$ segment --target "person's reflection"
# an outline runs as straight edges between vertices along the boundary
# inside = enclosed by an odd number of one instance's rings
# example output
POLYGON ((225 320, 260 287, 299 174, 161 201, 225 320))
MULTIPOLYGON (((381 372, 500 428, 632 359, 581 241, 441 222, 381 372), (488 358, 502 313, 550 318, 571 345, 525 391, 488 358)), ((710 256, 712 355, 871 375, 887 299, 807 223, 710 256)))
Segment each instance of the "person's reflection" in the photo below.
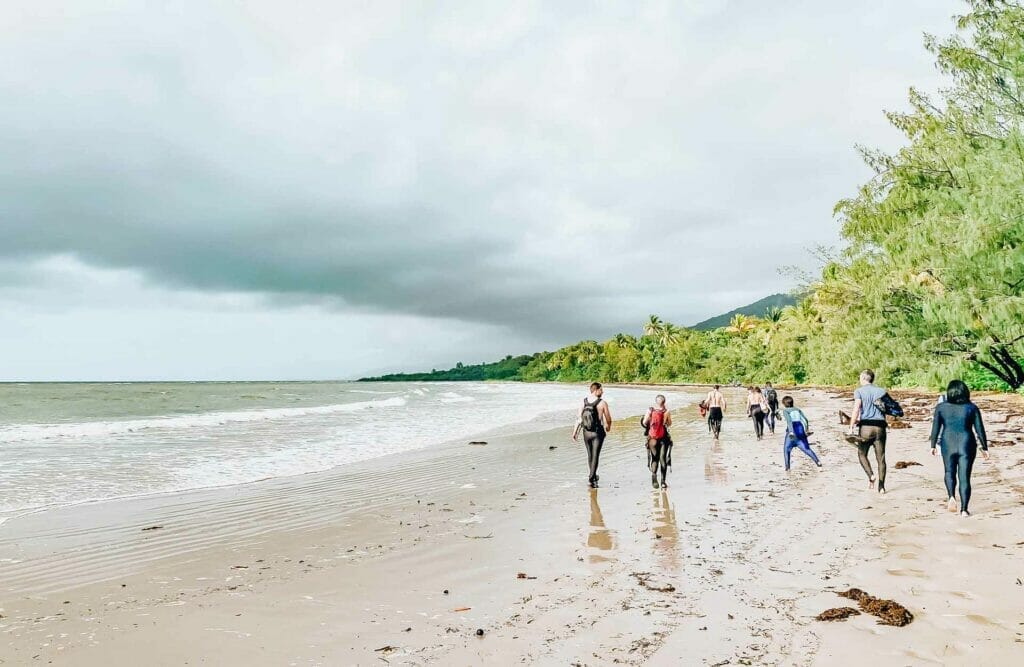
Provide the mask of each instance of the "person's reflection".
MULTIPOLYGON (((613 548, 612 533, 606 528, 597 497, 598 489, 590 489, 590 529, 588 535, 587 546, 602 551, 609 551, 613 548)), ((589 562, 603 562, 609 560, 608 556, 591 553, 589 562)))
POLYGON ((705 464, 704 469, 705 479, 715 485, 724 485, 728 483, 728 473, 725 466, 720 462, 723 455, 721 444, 715 443, 705 455, 705 464))
POLYGON ((667 491, 663 490, 654 494, 654 515, 655 523, 654 527, 656 534, 661 538, 655 540, 655 547, 663 561, 663 565, 678 566, 678 558, 677 545, 679 534, 675 511, 670 501, 667 491))

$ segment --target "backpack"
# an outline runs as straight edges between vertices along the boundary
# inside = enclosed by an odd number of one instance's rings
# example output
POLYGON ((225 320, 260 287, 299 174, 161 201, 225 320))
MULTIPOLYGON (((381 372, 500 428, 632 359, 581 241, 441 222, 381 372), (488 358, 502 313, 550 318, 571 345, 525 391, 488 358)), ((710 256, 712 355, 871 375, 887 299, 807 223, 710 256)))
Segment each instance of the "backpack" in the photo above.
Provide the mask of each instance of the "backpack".
POLYGON ((648 413, 647 427, 645 430, 649 438, 661 439, 665 437, 667 431, 665 425, 665 411, 651 408, 648 413))
POLYGON ((904 411, 901 405, 887 393, 875 402, 875 406, 885 415, 896 417, 904 417, 904 411))
POLYGON ((601 424, 597 409, 602 399, 599 399, 592 404, 588 403, 584 398, 584 405, 581 416, 581 423, 584 430, 591 432, 595 432, 599 430, 601 424))
POLYGON ((774 388, 770 388, 764 391, 764 395, 767 401, 771 405, 776 404, 778 400, 777 397, 777 393, 774 388))

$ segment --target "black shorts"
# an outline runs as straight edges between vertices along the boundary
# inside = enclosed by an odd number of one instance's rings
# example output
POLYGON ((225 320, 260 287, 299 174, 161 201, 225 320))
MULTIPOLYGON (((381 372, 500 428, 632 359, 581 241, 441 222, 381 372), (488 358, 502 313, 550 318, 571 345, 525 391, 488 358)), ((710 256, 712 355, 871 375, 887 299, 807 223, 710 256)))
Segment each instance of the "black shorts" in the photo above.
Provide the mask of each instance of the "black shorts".
POLYGON ((721 407, 710 407, 708 413, 708 421, 714 421, 721 422, 723 419, 723 413, 721 407))

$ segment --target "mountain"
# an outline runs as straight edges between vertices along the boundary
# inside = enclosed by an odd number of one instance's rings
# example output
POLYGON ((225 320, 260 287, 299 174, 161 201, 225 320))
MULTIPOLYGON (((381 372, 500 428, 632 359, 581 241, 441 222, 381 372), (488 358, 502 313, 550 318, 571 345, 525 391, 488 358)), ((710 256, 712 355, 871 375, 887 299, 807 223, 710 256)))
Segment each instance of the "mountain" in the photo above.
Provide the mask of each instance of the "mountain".
POLYGON ((690 327, 693 329, 705 331, 727 326, 734 315, 741 314, 749 316, 763 317, 768 310, 773 307, 783 308, 797 303, 798 298, 791 295, 779 293, 766 297, 753 303, 705 320, 690 327))

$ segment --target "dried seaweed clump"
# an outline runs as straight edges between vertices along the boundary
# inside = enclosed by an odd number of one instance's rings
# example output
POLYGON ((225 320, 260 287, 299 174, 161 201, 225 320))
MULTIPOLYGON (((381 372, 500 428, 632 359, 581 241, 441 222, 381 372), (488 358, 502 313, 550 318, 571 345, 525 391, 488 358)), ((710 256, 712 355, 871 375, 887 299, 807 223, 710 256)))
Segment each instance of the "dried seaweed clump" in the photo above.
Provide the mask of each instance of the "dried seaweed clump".
POLYGON ((860 615, 861 612, 854 608, 850 607, 839 607, 826 610, 817 616, 815 620, 822 621, 841 621, 851 616, 860 615))
POLYGON ((900 627, 907 625, 913 621, 913 614, 902 605, 892 600, 880 599, 873 596, 858 588, 852 588, 844 592, 838 592, 840 596, 857 601, 861 610, 879 618, 879 623, 900 627))

